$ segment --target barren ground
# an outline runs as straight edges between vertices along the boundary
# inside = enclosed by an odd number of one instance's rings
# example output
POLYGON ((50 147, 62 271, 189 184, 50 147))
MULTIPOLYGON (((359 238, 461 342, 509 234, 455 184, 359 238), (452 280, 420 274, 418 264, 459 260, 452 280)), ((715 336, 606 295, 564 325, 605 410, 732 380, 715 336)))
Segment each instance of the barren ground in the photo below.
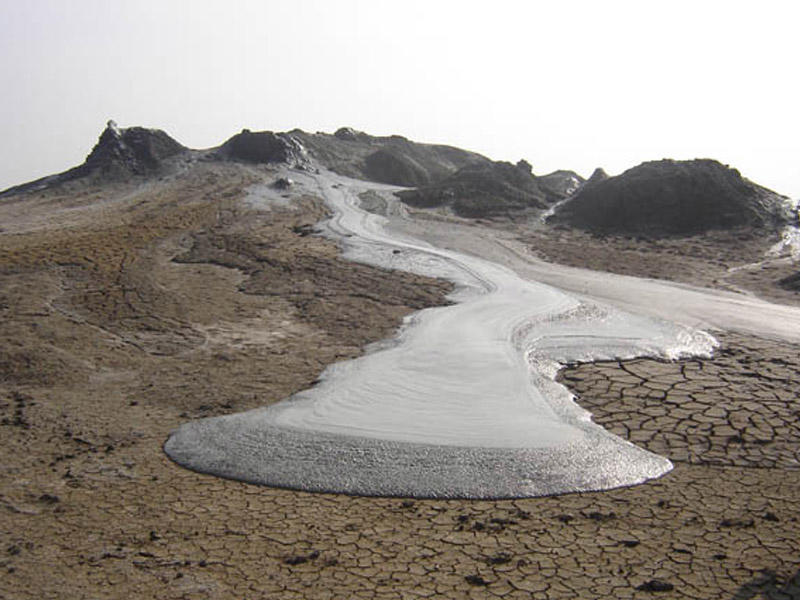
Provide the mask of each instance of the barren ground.
MULTIPOLYGON (((560 375, 604 426, 674 460, 677 468, 663 479, 629 489, 510 501, 450 501, 362 498, 265 488, 188 472, 169 461, 160 449, 170 430, 185 420, 262 406, 309 386, 328 363, 358 355, 366 343, 388 337, 406 313, 443 301, 448 286, 425 278, 368 268, 339 260, 336 245, 306 232, 325 212, 311 197, 300 206, 255 213, 240 202, 245 188, 261 173, 235 165, 199 164, 187 178, 161 181, 143 188, 79 189, 0 204, 0 419, 0 598, 331 598, 496 597, 519 598, 800 598, 800 403, 800 362, 796 345, 727 334, 715 359, 666 363, 649 360, 574 366, 560 375)), ((655 262, 639 242, 628 248, 572 237, 552 237, 540 250, 549 258, 596 268, 640 261, 652 275, 681 279, 665 256, 686 264, 674 247, 655 262)), ((712 243, 700 259, 714 272, 712 243)), ((758 281, 749 283, 757 292, 769 289, 758 281)))
POLYGON ((713 287, 746 294, 753 294, 773 302, 800 305, 800 292, 787 290, 776 284, 779 280, 800 271, 800 259, 784 257, 769 258, 764 256, 778 240, 773 236, 749 230, 736 230, 724 232, 711 232, 686 238, 647 239, 617 236, 598 236, 574 230, 545 228, 532 231, 521 231, 520 236, 539 257, 550 262, 639 277, 663 279, 705 287, 713 287))

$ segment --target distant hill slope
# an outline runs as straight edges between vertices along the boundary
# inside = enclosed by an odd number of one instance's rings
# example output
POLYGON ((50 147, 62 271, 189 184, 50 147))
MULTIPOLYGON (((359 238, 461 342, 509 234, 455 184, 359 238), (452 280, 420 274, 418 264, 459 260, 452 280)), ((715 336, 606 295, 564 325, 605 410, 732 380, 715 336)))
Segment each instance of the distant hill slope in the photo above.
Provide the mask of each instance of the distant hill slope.
POLYGON ((320 133, 310 134, 297 129, 288 133, 301 143, 319 163, 337 173, 355 178, 408 187, 417 187, 441 180, 463 167, 476 164, 485 164, 492 161, 482 155, 446 145, 417 143, 400 136, 375 137, 343 126, 333 134, 320 133))
POLYGON ((100 182, 158 175, 169 172, 174 158, 185 154, 195 160, 227 160, 255 163, 287 163, 300 168, 313 168, 315 163, 342 175, 411 188, 398 194, 410 207, 444 207, 462 217, 516 217, 531 211, 541 211, 561 201, 548 222, 596 232, 629 235, 691 235, 705 231, 745 226, 772 229, 798 218, 789 212, 785 198, 742 177, 739 172, 708 158, 689 161, 662 160, 644 163, 612 178, 599 168, 587 182, 572 171, 562 170, 536 177, 527 161, 497 163, 479 154, 446 145, 416 143, 400 136, 377 137, 345 127, 332 134, 305 132, 297 129, 284 133, 243 130, 216 148, 203 151, 191 151, 161 130, 138 127, 120 128, 110 120, 85 162, 73 169, 5 190, 1 197, 78 180, 100 182))
POLYGON ((410 206, 426 208, 448 206, 459 216, 475 217, 509 216, 530 209, 545 209, 550 204, 567 197, 572 190, 584 180, 571 171, 561 171, 542 177, 533 176, 531 165, 523 160, 514 165, 507 162, 489 162, 465 166, 443 180, 396 194, 410 206))
POLYGON ((742 177, 738 171, 709 158, 685 161, 665 160, 647 162, 628 170, 616 177, 608 177, 600 170, 568 200, 557 208, 548 223, 561 224, 599 233, 642 234, 660 236, 691 235, 714 229, 729 229, 738 227, 775 228, 797 219, 788 210, 785 198, 742 177))
POLYGON ((83 164, 62 173, 46 177, 4 190, 0 196, 16 194, 83 178, 102 179, 113 179, 124 178, 134 175, 149 175, 159 173, 165 159, 190 150, 161 130, 139 127, 119 128, 114 121, 109 121, 94 147, 83 164))
POLYGON ((400 136, 373 136, 343 126, 333 134, 308 133, 298 129, 282 132, 241 130, 216 148, 199 152, 188 149, 160 130, 138 127, 120 128, 110 120, 94 148, 83 164, 65 172, 11 188, 0 195, 11 195, 31 190, 37 190, 74 180, 112 181, 164 173, 169 157, 185 153, 199 160, 238 161, 255 164, 286 163, 295 167, 308 169, 318 165, 345 176, 418 189, 401 195, 405 201, 414 206, 446 206, 465 217, 504 215, 531 208, 540 209, 567 196, 583 180, 572 171, 558 171, 543 177, 532 176, 530 165, 522 161, 515 167, 509 163, 495 162, 479 154, 446 145, 417 143, 400 136))
POLYGON ((417 207, 449 207, 457 214, 464 217, 505 216, 528 209, 544 209, 549 204, 566 197, 584 180, 572 171, 558 171, 543 177, 532 176, 530 165, 523 160, 515 166, 506 162, 495 162, 479 154, 444 145, 415 143, 401 136, 376 137, 345 127, 332 135, 321 133, 311 134, 298 130, 291 131, 289 135, 299 141, 318 162, 337 173, 352 177, 417 189, 401 192, 397 195, 409 205, 417 207))
MULTIPOLYGON (((296 129, 290 132, 252 131, 245 129, 231 137, 218 147, 207 151, 193 151, 201 158, 208 160, 232 160, 259 164, 283 162, 302 168, 311 168, 311 156, 320 165, 340 174, 355 178, 408 187, 421 186, 442 180, 464 166, 491 163, 489 159, 478 154, 449 146, 417 143, 400 136, 376 137, 347 128, 341 128, 334 134, 318 133, 312 134, 296 129)), ((183 152, 193 152, 177 142, 163 131, 138 127, 119 128, 110 120, 94 148, 83 164, 68 171, 11 188, 1 193, 10 195, 87 177, 95 179, 116 179, 139 175, 155 174, 161 171, 165 159, 183 152)))

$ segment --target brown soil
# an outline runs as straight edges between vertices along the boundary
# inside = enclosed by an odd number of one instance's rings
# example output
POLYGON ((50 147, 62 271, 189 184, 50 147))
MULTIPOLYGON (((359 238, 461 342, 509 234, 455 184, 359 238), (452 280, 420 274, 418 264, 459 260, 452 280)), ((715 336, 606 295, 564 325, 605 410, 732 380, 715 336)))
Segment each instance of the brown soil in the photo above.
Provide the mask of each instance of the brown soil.
POLYGON ((714 231, 690 237, 653 239, 606 235, 595 235, 567 228, 530 228, 506 224, 502 227, 513 229, 537 256, 550 262, 639 277, 661 279, 755 295, 770 301, 785 304, 800 304, 800 291, 787 289, 779 285, 780 280, 800 271, 800 260, 785 258, 768 259, 765 254, 778 240, 777 236, 764 234, 761 230, 739 229, 728 231, 714 231))
POLYGON ((263 172, 231 164, 202 164, 185 177, 144 186, 69 190, 0 203, 0 454, 0 598, 411 598, 415 597, 600 598, 610 597, 767 598, 797 597, 800 586, 800 545, 797 410, 798 363, 796 346, 729 336, 715 360, 665 364, 655 361, 577 367, 562 374, 601 423, 676 460, 676 470, 656 482, 616 491, 513 501, 448 501, 362 498, 271 489, 196 474, 171 463, 160 449, 170 430, 187 419, 238 411, 274 402, 312 384, 326 364, 359 355, 365 343, 387 337, 410 310, 444 301, 447 286, 428 279, 353 265, 339 259, 335 244, 305 232, 324 212, 318 201, 308 198, 297 208, 255 213, 241 204, 242 190, 263 172))

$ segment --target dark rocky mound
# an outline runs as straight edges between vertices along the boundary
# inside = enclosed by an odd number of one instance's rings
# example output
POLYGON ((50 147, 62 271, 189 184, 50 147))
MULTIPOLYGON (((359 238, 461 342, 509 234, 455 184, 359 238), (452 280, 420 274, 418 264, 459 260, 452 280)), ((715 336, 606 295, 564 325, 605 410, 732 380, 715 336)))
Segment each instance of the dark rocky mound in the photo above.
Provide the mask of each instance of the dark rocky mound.
POLYGON ((785 198, 742 177, 738 171, 708 158, 688 161, 663 160, 643 163, 615 177, 609 177, 600 169, 568 200, 558 207, 547 223, 562 224, 594 232, 628 235, 676 236, 692 235, 715 229, 731 229, 741 227, 774 229, 791 220, 785 198))
POLYGON ((572 172, 557 172, 544 178, 534 176, 530 164, 523 160, 514 165, 507 162, 490 162, 466 166, 443 180, 414 190, 403 191, 397 194, 404 202, 412 206, 423 208, 446 206, 451 208, 457 215, 471 218, 501 216, 513 217, 518 213, 531 209, 544 209, 550 204, 567 196, 569 188, 583 180, 572 172))
POLYGON ((310 134, 296 129, 289 134, 302 144, 321 165, 339 174, 355 178, 408 187, 425 185, 442 180, 464 166, 491 162, 486 157, 450 146, 412 142, 401 136, 375 137, 348 127, 342 127, 333 134, 318 133, 310 134))
POLYGON ((122 129, 117 127, 114 121, 109 121, 106 128, 102 133, 97 143, 83 165, 76 169, 89 173, 100 173, 106 175, 144 175, 157 172, 165 159, 187 150, 184 146, 177 142, 162 130, 134 127, 122 129))
POLYGON ((276 133, 269 131, 255 132, 245 129, 225 142, 214 154, 219 158, 237 160, 255 163, 289 163, 295 166, 303 166, 307 161, 304 149, 301 144, 290 135, 285 133, 276 133))
POLYGON ((0 194, 2 196, 41 189, 66 182, 81 179, 108 181, 124 179, 133 176, 144 176, 158 173, 163 169, 164 160, 189 150, 161 130, 139 127, 119 128, 114 121, 109 121, 94 147, 83 164, 62 173, 10 188, 0 194))

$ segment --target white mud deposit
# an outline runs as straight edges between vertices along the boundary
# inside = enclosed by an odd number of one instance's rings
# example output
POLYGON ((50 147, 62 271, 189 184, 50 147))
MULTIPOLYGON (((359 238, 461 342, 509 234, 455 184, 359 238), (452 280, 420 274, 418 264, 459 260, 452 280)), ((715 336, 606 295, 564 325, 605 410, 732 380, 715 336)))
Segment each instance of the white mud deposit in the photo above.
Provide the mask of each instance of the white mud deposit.
MULTIPOLYGON (((591 422, 590 415, 576 404, 567 390, 552 380, 560 363, 650 355, 667 358, 712 352, 715 341, 705 333, 669 322, 632 315, 524 278, 505 266, 471 255, 434 246, 389 227, 390 219, 360 210, 357 195, 369 189, 384 193, 393 223, 402 225, 401 211, 390 198, 390 188, 326 174, 291 173, 299 192, 322 195, 336 214, 325 224, 330 234, 343 239, 348 259, 450 279, 458 285, 452 306, 422 310, 411 317, 395 339, 378 345, 362 358, 329 366, 318 385, 268 408, 187 423, 171 434, 164 449, 179 464, 199 471, 252 482, 306 490, 360 494, 429 497, 519 497, 603 489, 639 483, 670 471, 671 462, 626 442, 591 422)), ((458 239, 469 246, 470 240, 462 235, 458 239)))
POLYGON ((545 285, 521 279, 516 273, 498 264, 477 257, 432 246, 386 229, 387 219, 362 211, 356 198, 360 191, 377 186, 330 176, 316 178, 319 192, 337 211, 326 226, 335 236, 346 237, 345 256, 353 260, 445 278, 457 283, 454 306, 418 311, 389 347, 329 369, 316 388, 296 395, 293 402, 282 405, 271 417, 280 426, 397 441, 441 445, 506 448, 549 448, 581 440, 589 415, 573 402, 567 391, 551 381, 561 363, 648 354, 671 358, 690 353, 710 353, 714 342, 709 336, 689 329, 621 313, 594 303, 590 304, 545 285))
POLYGON ((782 235, 782 239, 769 250, 768 255, 776 257, 783 256, 787 256, 793 260, 800 257, 800 227, 798 227, 796 222, 799 215, 800 207, 800 199, 786 199, 786 212, 790 215, 794 217, 794 223, 786 227, 782 235))
POLYGON ((289 192, 276 186, 276 181, 259 183, 251 186, 246 190, 247 194, 244 199, 244 203, 250 207, 264 211, 270 211, 274 207, 284 209, 295 209, 296 205, 292 201, 292 197, 289 192))

